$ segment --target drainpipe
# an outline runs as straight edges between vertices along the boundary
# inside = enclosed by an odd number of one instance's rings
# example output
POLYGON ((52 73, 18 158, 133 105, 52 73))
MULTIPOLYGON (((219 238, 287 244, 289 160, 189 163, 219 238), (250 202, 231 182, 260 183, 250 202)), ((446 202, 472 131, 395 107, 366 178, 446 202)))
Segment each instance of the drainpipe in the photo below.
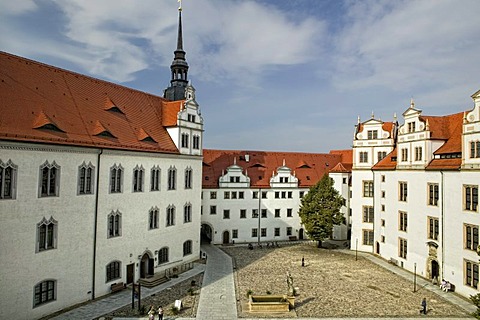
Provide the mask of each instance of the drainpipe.
POLYGON ((440 170, 441 176, 441 188, 442 192, 441 193, 441 227, 442 231, 441 238, 441 244, 442 250, 441 248, 442 264, 441 270, 442 280, 444 277, 444 267, 445 261, 444 263, 445 253, 444 239, 445 231, 444 210, 445 207, 444 202, 445 198, 444 183, 444 172, 440 170))
POLYGON ((263 189, 259 188, 258 198, 259 198, 258 215, 258 230, 257 235, 258 241, 258 245, 260 245, 261 223, 261 196, 262 198, 261 191, 263 189))
POLYGON ((96 260, 97 238, 97 230, 98 214, 99 192, 100 169, 100 164, 101 156, 103 152, 103 149, 100 149, 100 151, 97 156, 97 163, 96 186, 96 190, 94 216, 94 226, 93 245, 93 249, 92 284, 92 300, 96 299, 95 298, 95 288, 96 266, 96 260))
MULTIPOLYGON (((373 254, 377 253, 375 251, 376 244, 375 239, 376 241, 375 232, 376 234, 375 225, 376 216, 375 205, 375 196, 376 192, 375 181, 375 174, 374 170, 370 170, 372 171, 373 183, 373 195, 372 202, 373 200, 372 206, 374 214, 374 218, 372 223, 373 235, 373 239, 372 252, 373 254)), ((373 154, 372 152, 372 156, 373 158, 373 154)))

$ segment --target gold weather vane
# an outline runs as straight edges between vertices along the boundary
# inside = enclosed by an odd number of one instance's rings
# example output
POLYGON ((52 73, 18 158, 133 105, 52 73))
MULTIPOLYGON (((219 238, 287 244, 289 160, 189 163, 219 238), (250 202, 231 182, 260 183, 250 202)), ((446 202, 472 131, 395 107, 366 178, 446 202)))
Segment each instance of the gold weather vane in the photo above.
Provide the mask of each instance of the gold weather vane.
POLYGON ((182 0, 178 0, 179 4, 178 10, 181 11, 182 11, 182 0))

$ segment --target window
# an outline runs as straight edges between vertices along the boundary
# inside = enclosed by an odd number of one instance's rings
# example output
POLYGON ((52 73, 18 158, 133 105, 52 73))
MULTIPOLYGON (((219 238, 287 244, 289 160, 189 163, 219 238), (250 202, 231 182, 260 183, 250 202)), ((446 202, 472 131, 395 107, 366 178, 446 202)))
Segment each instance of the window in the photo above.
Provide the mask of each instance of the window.
POLYGON ((291 236, 292 234, 292 227, 288 227, 287 226, 286 231, 287 236, 291 236))
POLYGON ((254 191, 252 195, 253 200, 254 199, 258 199, 258 191, 254 191))
POLYGON ((403 238, 399 238, 399 257, 406 259, 407 257, 407 240, 403 238))
POLYGON ((258 209, 252 209, 252 218, 258 218, 258 209))
POLYGON ((164 247, 160 249, 158 253, 158 264, 161 264, 169 262, 169 249, 168 247, 164 247))
POLYGON ((224 209, 223 212, 223 219, 230 219, 230 210, 226 209, 224 209))
POLYGON ((381 197, 384 198, 385 198, 386 194, 386 191, 383 191, 382 189, 381 193, 381 197))
POLYGON ((232 232, 232 239, 237 239, 238 237, 238 229, 233 229, 232 232))
POLYGON ((244 209, 240 209, 240 217, 241 219, 245 219, 246 217, 246 211, 248 210, 244 209))
POLYGON ((188 114, 188 121, 191 122, 195 122, 196 116, 191 114, 188 114))
POLYGON ((151 170, 151 186, 150 190, 153 191, 159 191, 160 189, 160 177, 161 171, 159 167, 160 166, 154 166, 151 170))
POLYGON ((5 165, 0 159, 0 199, 15 199, 16 181, 17 167, 10 159, 5 165))
POLYGON ((422 148, 420 145, 419 147, 415 147, 415 161, 421 161, 422 159, 422 148))
POLYGON ((216 211, 216 207, 215 205, 211 205, 210 208, 210 213, 211 215, 215 215, 217 213, 216 211))
POLYGON ((239 183, 240 181, 240 177, 238 176, 231 176, 230 178, 230 182, 233 183, 239 183))
POLYGON ((266 209, 262 209, 261 212, 261 218, 267 218, 267 210, 266 209))
POLYGON ((292 215, 293 209, 291 208, 287 208, 287 217, 292 217, 292 215))
POLYGON ((479 243, 479 227, 475 225, 469 225, 465 224, 464 227, 465 237, 464 235, 465 243, 464 249, 470 250, 477 251, 477 250, 479 243))
POLYGON ((188 240, 183 243, 183 256, 185 256, 191 254, 192 254, 192 241, 190 240, 188 240))
POLYGON ((305 193, 305 191, 300 191, 299 193, 299 197, 302 198, 304 197, 305 193))
POLYGON ((407 182, 399 182, 399 201, 407 201, 407 182))
POLYGON ((408 125, 408 133, 416 132, 415 131, 415 122, 409 122, 408 125))
POLYGON ((267 199, 267 191, 262 191, 262 199, 267 199))
POLYGON ((182 133, 181 136, 181 147, 184 148, 188 148, 189 136, 187 133, 182 133))
POLYGON ((149 214, 149 230, 156 229, 160 228, 159 227, 159 210, 156 206, 155 208, 150 209, 149 214))
POLYGON ((252 228, 251 233, 251 237, 258 237, 258 229, 256 228, 252 228))
POLYGON ((267 228, 261 228, 261 237, 266 237, 267 235, 267 228))
POLYGON ((193 149, 197 150, 200 149, 200 136, 196 135, 194 135, 193 138, 193 149))
POLYGON ((368 161, 368 152, 364 151, 363 152, 359 152, 359 162, 362 163, 367 163, 368 161))
POLYGON ((193 170, 191 168, 187 168, 185 171, 185 189, 192 189, 192 178, 193 170))
POLYGON ((386 151, 380 151, 377 153, 378 161, 380 161, 386 157, 386 151))
POLYGON ((280 209, 275 209, 275 218, 280 218, 280 209))
POLYGON ((278 227, 274 229, 274 236, 276 237, 280 236, 280 227, 279 229, 278 227))
POLYGON ((399 211, 399 230, 402 231, 406 232, 407 230, 408 220, 408 216, 406 212, 399 211))
POLYGON ((373 181, 363 181, 363 197, 373 197, 373 191, 374 193, 373 185, 373 181))
POLYGON ((48 221, 44 217, 37 225, 37 252, 53 249, 57 248, 57 234, 58 224, 56 220, 54 220, 52 216, 48 221))
POLYGON ((230 199, 230 192, 229 191, 225 191, 224 194, 224 199, 230 199))
POLYGON ((184 207, 184 223, 190 223, 192 220, 192 205, 190 203, 186 203, 184 207))
POLYGON ((404 162, 408 161, 408 149, 406 148, 402 148, 401 151, 401 161, 404 162))
POLYGON ((476 289, 478 288, 479 276, 479 264, 474 262, 469 261, 465 261, 465 284, 476 289))
POLYGON ((386 180, 385 179, 385 175, 381 175, 381 182, 385 182, 386 180))
POLYGON ((168 190, 175 190, 176 188, 176 171, 175 167, 170 167, 168 171, 168 190))
POLYGON ((166 223, 166 227, 175 225, 175 207, 172 205, 171 205, 167 207, 166 223))
POLYGON ((363 206, 363 222, 366 223, 373 223, 374 221, 374 210, 373 206, 363 206))
POLYGON ((284 199, 285 199, 287 194, 286 191, 282 191, 281 194, 281 198, 284 199))
POLYGON ((280 197, 280 192, 279 191, 275 191, 274 197, 276 198, 274 199, 279 199, 280 197))
POLYGON ((480 141, 471 141, 470 144, 470 158, 480 158, 480 141))
POLYGON ((381 211, 384 212, 385 210, 385 206, 383 203, 381 206, 381 211))
POLYGON ((210 194, 210 199, 216 199, 217 197, 217 192, 213 191, 211 191, 210 194))
POLYGON ((378 131, 376 130, 368 130, 367 133, 367 138, 368 140, 377 139, 378 137, 378 131))
POLYGON ((244 199, 244 191, 239 191, 238 194, 238 198, 240 199, 244 199))
POLYGON ((381 226, 384 227, 385 227, 385 220, 383 219, 381 219, 381 226))
POLYGON ((369 246, 373 245, 373 230, 363 229, 363 237, 362 241, 363 245, 369 245, 369 246))
POLYGON ((287 193, 287 197, 290 199, 294 198, 293 197, 293 192, 292 191, 288 191, 287 193))
POLYGON ((231 199, 237 199, 237 192, 236 191, 232 191, 231 194, 231 199))
POLYGON ((134 168, 133 175, 133 192, 143 192, 144 171, 143 167, 138 167, 138 165, 134 168))
POLYGON ((385 237, 383 234, 381 237, 381 242, 384 243, 385 243, 385 237))
POLYGON ((41 179, 40 192, 40 197, 47 197, 58 196, 59 191, 60 175, 60 167, 54 162, 50 165, 47 160, 40 168, 41 179))
POLYGON ((110 170, 110 192, 113 193, 121 193, 122 191, 123 177, 123 169, 120 164, 117 167, 116 163, 110 170))
POLYGON ((34 290, 34 307, 41 305, 48 302, 56 300, 56 281, 54 280, 46 280, 35 285, 34 290))
POLYGON ((464 209, 468 211, 477 211, 478 203, 478 186, 466 185, 464 185, 464 209))
POLYGON ((428 217, 428 239, 434 240, 438 240, 439 232, 439 219, 434 217, 428 217))
POLYGON ((428 203, 429 205, 438 206, 439 192, 439 185, 437 184, 430 184, 429 182, 428 187, 428 203))
POLYGON ((113 211, 109 214, 107 218, 108 222, 108 238, 117 237, 121 235, 121 213, 117 210, 118 211, 113 211))
POLYGON ((121 262, 119 261, 113 261, 106 266, 106 282, 108 282, 113 280, 118 279, 122 276, 120 274, 121 266, 121 262))
POLYGON ((94 167, 90 162, 87 166, 84 161, 84 163, 79 167, 78 180, 78 194, 91 194, 93 193, 94 171, 94 167))

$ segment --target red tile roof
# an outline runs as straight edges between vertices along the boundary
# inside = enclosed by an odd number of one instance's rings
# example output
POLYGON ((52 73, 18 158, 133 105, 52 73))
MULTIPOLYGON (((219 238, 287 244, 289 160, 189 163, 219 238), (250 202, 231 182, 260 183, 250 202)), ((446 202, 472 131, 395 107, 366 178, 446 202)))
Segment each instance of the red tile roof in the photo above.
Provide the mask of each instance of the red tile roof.
POLYGON ((176 116, 172 106, 179 106, 181 102, 168 102, 160 97, 37 62, 0 51, 0 113, 2 117, 0 121, 0 139, 7 140, 80 146, 168 153, 178 153, 178 150, 164 127, 164 123, 172 123, 170 117, 176 116), (141 130, 148 133, 152 140, 146 141, 142 138, 141 130), (101 134, 108 131, 111 135, 101 134))
MULTIPOLYGON (((390 133, 392 132, 392 130, 394 123, 392 122, 383 122, 382 125, 382 129, 387 132, 390 133)), ((364 123, 360 123, 358 126, 358 132, 362 132, 364 129, 365 125, 364 123)), ((367 121, 369 121, 368 119, 367 121)), ((391 138, 390 136, 389 138, 391 138)))
POLYGON ((391 152, 386 156, 386 157, 375 164, 372 168, 372 170, 394 170, 396 167, 397 162, 396 160, 397 154, 397 150, 396 148, 391 152))
POLYGON ((203 153, 204 157, 203 164, 203 177, 202 184, 203 188, 218 188, 218 182, 221 175, 225 173, 227 168, 233 164, 236 157, 236 164, 242 168, 244 174, 247 173, 250 178, 250 186, 253 188, 270 188, 270 179, 276 171, 278 167, 282 166, 284 161, 286 166, 290 168, 295 175, 299 180, 299 187, 311 187, 342 160, 342 154, 321 154, 305 153, 283 152, 257 151, 223 150, 215 150, 205 149, 203 153), (246 161, 246 154, 249 158, 249 162, 246 161))

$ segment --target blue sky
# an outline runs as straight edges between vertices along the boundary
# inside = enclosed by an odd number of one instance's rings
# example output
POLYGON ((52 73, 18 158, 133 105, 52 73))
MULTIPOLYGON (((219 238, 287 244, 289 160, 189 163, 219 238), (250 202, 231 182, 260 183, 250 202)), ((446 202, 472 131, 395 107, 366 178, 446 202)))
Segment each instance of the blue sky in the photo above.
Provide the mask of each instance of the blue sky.
MULTIPOLYGON (((480 89, 480 0, 361 0, 183 0, 183 23, 184 47, 190 68, 189 77, 197 91, 197 97, 205 122, 204 148, 313 152, 323 152, 351 147, 354 127, 359 115, 362 122, 372 115, 385 121, 392 121, 395 112, 400 118, 412 99, 425 115, 444 115, 471 109, 473 105, 470 95, 480 89)), ((162 94, 170 79, 170 68, 176 43, 178 1, 173 0, 0 0, 0 50, 158 95, 162 94)))

